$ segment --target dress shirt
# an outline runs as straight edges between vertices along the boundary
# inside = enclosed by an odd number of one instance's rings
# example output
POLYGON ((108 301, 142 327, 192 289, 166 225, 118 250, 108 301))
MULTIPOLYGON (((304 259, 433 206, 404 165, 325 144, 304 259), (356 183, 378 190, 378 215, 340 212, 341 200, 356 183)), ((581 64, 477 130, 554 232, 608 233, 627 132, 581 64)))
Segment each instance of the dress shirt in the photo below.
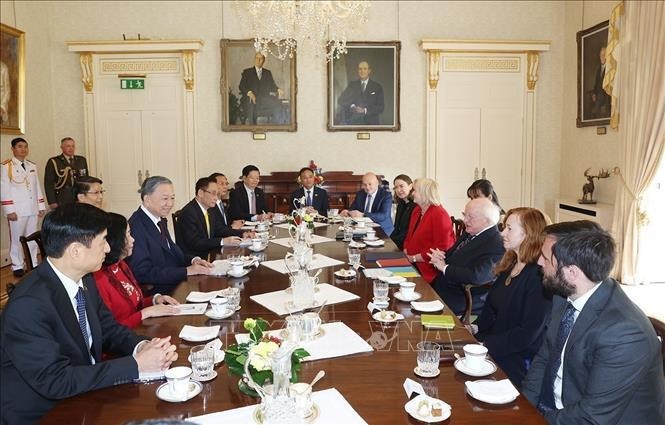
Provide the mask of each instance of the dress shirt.
MULTIPOLYGON (((555 405, 556 409, 563 409, 563 406, 561 398, 562 388, 562 383, 564 360, 564 355, 568 339, 568 337, 562 349, 561 356, 561 362, 556 374, 553 385, 553 390, 555 405)), ((593 294, 600 286, 600 281, 589 291, 575 300, 568 298, 568 302, 572 304, 575 310, 573 314, 574 321, 576 321, 584 306, 593 294)))
POLYGON ((372 207, 375 202, 378 189, 371 193, 368 193, 367 196, 368 197, 371 197, 369 203, 367 203, 367 197, 366 199, 365 211, 372 212, 374 211, 372 207))
POLYGON ((142 205, 140 207, 145 214, 151 219, 157 228, 160 232, 161 234, 161 229, 159 225, 160 220, 161 222, 161 217, 157 217, 150 212, 147 208, 142 205))
MULTIPOLYGON (((247 186, 243 184, 243 186, 245 189, 247 193, 248 200, 248 204, 251 210, 252 201, 252 197, 254 197, 254 205, 256 209, 256 194, 255 189, 251 189, 247 187, 247 186)), ((259 213, 258 211, 255 211, 253 216, 251 217, 251 221, 257 221, 257 217, 259 213)))

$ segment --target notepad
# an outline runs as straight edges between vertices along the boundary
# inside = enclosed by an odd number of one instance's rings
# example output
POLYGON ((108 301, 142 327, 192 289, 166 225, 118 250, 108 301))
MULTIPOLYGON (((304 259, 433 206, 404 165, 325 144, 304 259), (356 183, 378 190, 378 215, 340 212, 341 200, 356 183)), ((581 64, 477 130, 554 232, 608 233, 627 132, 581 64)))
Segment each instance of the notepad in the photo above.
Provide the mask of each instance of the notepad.
POLYGON ((411 266, 407 266, 409 267, 388 267, 384 269, 387 270, 391 272, 393 276, 401 276, 407 278, 415 277, 419 277, 420 276, 416 269, 411 266))
POLYGON ((450 315, 443 315, 421 314, 421 321, 422 325, 428 328, 443 329, 452 329, 455 327, 454 322, 454 318, 450 315))
POLYGON ((407 258, 405 257, 401 257, 403 258, 393 259, 380 259, 376 261, 376 264, 380 267, 404 267, 411 266, 411 264, 407 258))

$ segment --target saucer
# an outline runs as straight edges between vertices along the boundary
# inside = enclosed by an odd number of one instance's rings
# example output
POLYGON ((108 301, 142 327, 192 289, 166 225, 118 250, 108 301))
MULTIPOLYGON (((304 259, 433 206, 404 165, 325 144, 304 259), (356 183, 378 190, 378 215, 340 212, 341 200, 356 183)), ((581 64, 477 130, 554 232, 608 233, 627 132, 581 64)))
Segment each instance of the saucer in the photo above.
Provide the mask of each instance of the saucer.
POLYGON ((420 394, 405 404, 404 409, 411 417, 419 421, 427 423, 436 423, 441 422, 449 418, 452 412, 450 406, 441 400, 420 394), (418 409, 425 399, 428 406, 435 405, 440 405, 441 409, 441 416, 432 416, 430 408, 427 416, 419 414, 418 409))
MULTIPOLYGON (((301 419, 302 422, 298 422, 301 423, 310 424, 315 422, 318 418, 320 414, 320 408, 316 403, 312 402, 312 409, 311 413, 307 416, 301 419)), ((259 407, 256 407, 252 415, 252 418, 256 424, 263 424, 267 421, 264 416, 263 410, 260 405, 259 407)))
POLYGON ((342 269, 335 272, 334 273, 335 276, 341 279, 350 279, 354 278, 357 274, 355 270, 350 269, 346 270, 342 269))
POLYGON ((401 283, 406 281, 406 278, 402 276, 381 276, 380 275, 379 280, 386 282, 390 285, 398 285, 401 283))
MULTIPOLYGON (((514 401, 518 397, 519 393, 513 395, 509 394, 504 398, 487 398, 481 395, 482 396, 475 395, 471 393, 465 384, 465 391, 468 395, 477 400, 481 401, 485 403, 499 405, 510 403, 514 401)), ((476 380, 475 383, 488 382, 498 382, 491 380, 476 380)))
POLYGON ((388 310, 383 310, 373 314, 372 317, 376 320, 383 323, 392 323, 397 321, 400 320, 396 312, 388 310))
POLYGON ((397 291, 393 294, 396 299, 397 299, 404 302, 409 302, 417 300, 421 298, 421 294, 418 292, 414 292, 411 297, 408 297, 408 298, 403 295, 402 295, 401 291, 397 291))
POLYGON ((374 247, 378 247, 386 245, 384 241, 379 239, 375 240, 371 240, 365 239, 365 241, 364 241, 367 246, 374 247))
POLYGON ((368 241, 371 242, 379 240, 379 238, 375 236, 373 237, 369 237, 365 236, 363 239, 364 241, 368 241))
POLYGON ((202 384, 199 382, 194 380, 190 380, 188 391, 188 393, 184 399, 173 396, 170 391, 168 382, 161 385, 157 388, 156 393, 157 397, 163 401, 172 402, 182 402, 190 400, 201 392, 203 388, 202 384))
POLYGON ((251 271, 247 269, 243 269, 243 271, 239 274, 234 274, 230 269, 227 273, 227 275, 235 278, 239 278, 244 276, 248 274, 251 271))
POLYGON ((496 372, 497 368, 495 364, 489 360, 485 360, 482 368, 478 370, 472 369, 468 369, 465 365, 464 358, 460 358, 455 361, 454 366, 457 370, 467 375, 475 377, 484 377, 496 372))
POLYGON ((436 377, 440 375, 440 370, 438 369, 434 372, 425 372, 421 370, 417 365, 413 370, 414 374, 415 374, 420 377, 425 378, 432 378, 436 377))
POLYGON ((212 319, 219 320, 227 318, 231 316, 235 313, 236 310, 228 309, 225 310, 225 313, 219 315, 216 313, 211 309, 211 310, 206 311, 205 314, 208 318, 212 319))
POLYGON ((288 301, 285 306, 287 310, 287 311, 294 312, 300 311, 312 308, 316 308, 321 306, 321 301, 319 300, 314 300, 311 305, 302 307, 297 307, 294 303, 293 301, 288 301))
MULTIPOLYGON (((292 294, 293 290, 291 286, 290 286, 283 291, 288 294, 292 294)), ((317 293, 320 291, 319 286, 318 284, 314 286, 314 292, 317 293)))
POLYGON ((200 377, 195 374, 192 374, 192 379, 195 381, 202 382, 206 382, 210 381, 214 379, 219 375, 217 373, 214 369, 207 378, 200 377))
POLYGON ((256 248, 252 245, 248 246, 247 248, 252 251, 255 252, 259 252, 265 250, 267 246, 266 244, 262 244, 261 247, 257 248, 256 248))
POLYGON ((353 248, 357 248, 361 249, 366 247, 366 244, 361 242, 353 241, 352 240, 349 244, 349 247, 353 248))

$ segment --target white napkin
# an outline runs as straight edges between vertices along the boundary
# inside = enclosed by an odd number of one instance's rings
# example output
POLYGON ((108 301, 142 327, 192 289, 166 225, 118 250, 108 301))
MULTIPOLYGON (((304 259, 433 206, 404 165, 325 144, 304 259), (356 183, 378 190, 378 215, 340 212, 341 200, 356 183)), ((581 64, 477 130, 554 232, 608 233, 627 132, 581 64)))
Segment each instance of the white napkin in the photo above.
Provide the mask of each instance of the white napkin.
POLYGON ((432 301, 425 301, 421 302, 411 301, 411 305, 415 310, 423 312, 430 312, 439 311, 444 308, 444 304, 438 300, 432 301))
POLYGON ((210 273, 213 275, 221 276, 226 275, 226 274, 230 267, 230 263, 226 260, 216 260, 212 262, 213 268, 212 272, 210 273))
POLYGON ((179 308, 179 312, 174 315, 197 315, 204 314, 208 304, 206 301, 205 303, 189 304, 180 304, 174 307, 179 308))
POLYGON ((368 279, 375 279, 384 276, 391 276, 392 274, 390 271, 382 268, 366 268, 362 271, 368 279))
MULTIPOLYGON (((287 307, 287 304, 293 300, 293 295, 286 292, 283 290, 250 296, 251 300, 261 305, 279 315, 284 315, 295 312, 295 307, 291 306, 287 307)), ((350 292, 326 283, 322 283, 316 286, 320 290, 314 294, 314 300, 319 303, 326 299, 327 305, 331 305, 359 299, 359 296, 350 292)))
MULTIPOLYGON (((309 241, 312 245, 314 244, 328 242, 335 242, 335 239, 330 238, 318 235, 312 234, 309 241)), ((293 241, 290 237, 288 238, 279 238, 269 241, 275 244, 290 248, 293 241)))
POLYGON ((216 338, 220 330, 220 325, 213 326, 207 327, 200 327, 196 326, 184 325, 179 335, 180 338, 185 340, 192 341, 206 341, 211 339, 216 338))
POLYGON ((186 300, 190 302, 197 303, 201 303, 208 302, 216 297, 221 295, 221 290, 216 291, 206 292, 192 291, 187 295, 186 300))
POLYGON ((467 390, 470 395, 476 399, 490 403, 500 404, 509 402, 515 399, 519 394, 508 378, 498 381, 485 380, 475 381, 466 381, 465 384, 467 390))

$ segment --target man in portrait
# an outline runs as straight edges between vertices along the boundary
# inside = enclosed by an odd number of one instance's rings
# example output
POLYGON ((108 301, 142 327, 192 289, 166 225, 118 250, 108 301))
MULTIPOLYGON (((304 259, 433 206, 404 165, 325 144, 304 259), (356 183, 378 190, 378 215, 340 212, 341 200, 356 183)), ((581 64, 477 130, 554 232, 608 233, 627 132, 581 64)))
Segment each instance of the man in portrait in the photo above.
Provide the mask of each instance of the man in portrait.
POLYGON ((280 124, 286 123, 287 120, 282 109, 280 100, 283 96, 283 91, 278 87, 273 78, 271 71, 263 67, 266 58, 262 53, 256 52, 254 58, 255 66, 243 70, 239 87, 241 95, 241 106, 244 112, 245 119, 244 124, 253 125, 257 125, 257 118, 262 117, 266 117, 267 121, 271 123, 280 124))
POLYGON ((384 98, 383 89, 381 85, 375 81, 370 79, 372 69, 367 61, 361 61, 358 65, 358 73, 359 79, 351 82, 338 98, 338 103, 340 110, 341 120, 341 124, 346 125, 381 125, 380 115, 384 110, 384 98))
POLYGON ((611 101, 610 97, 603 88, 603 84, 606 68, 606 46, 602 46, 599 51, 599 64, 595 74, 593 89, 591 91, 591 107, 590 109, 592 118, 606 118, 610 116, 610 111, 611 101))
POLYGON ((2 61, 0 61, 0 124, 8 123, 9 119, 9 101, 11 97, 11 87, 9 75, 9 70, 7 65, 2 61))

